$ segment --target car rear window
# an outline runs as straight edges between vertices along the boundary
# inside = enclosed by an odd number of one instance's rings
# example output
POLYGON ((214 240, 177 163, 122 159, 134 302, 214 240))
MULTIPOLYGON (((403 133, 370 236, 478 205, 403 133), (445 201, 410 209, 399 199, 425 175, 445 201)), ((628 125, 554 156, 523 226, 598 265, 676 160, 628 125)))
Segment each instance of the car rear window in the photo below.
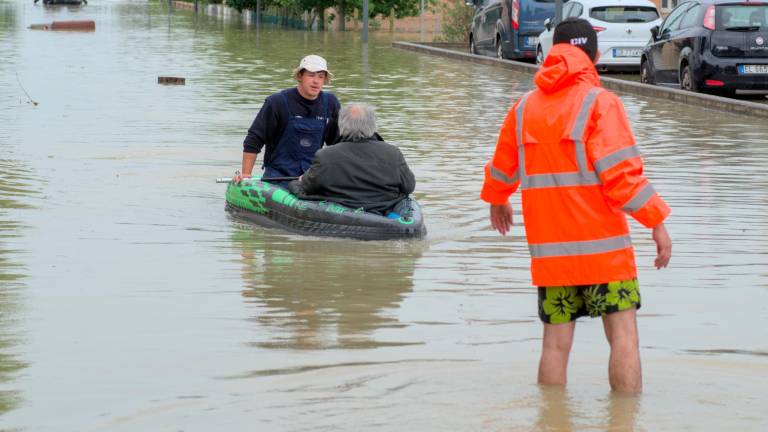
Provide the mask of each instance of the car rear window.
POLYGON ((656 20, 659 16, 657 11, 654 7, 632 6, 603 6, 590 9, 590 17, 601 21, 613 23, 644 23, 656 20))
POLYGON ((768 12, 768 5, 724 5, 716 7, 716 26, 717 30, 750 31, 767 30, 768 12))

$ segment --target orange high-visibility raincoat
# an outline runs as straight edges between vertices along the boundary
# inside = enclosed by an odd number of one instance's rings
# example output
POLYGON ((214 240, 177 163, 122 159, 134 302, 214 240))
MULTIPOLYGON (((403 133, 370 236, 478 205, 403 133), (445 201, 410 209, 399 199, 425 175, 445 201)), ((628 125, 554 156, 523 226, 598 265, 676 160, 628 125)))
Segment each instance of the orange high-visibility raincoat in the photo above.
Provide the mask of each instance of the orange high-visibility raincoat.
POLYGON ((661 223, 671 211, 644 176, 641 158, 622 104, 617 96, 601 87, 595 66, 581 49, 567 44, 555 44, 534 79, 537 89, 525 95, 510 110, 502 126, 493 158, 485 167, 485 180, 480 198, 491 204, 504 204, 517 189, 521 189, 526 234, 530 252, 533 284, 539 286, 584 285, 636 278, 636 267, 625 212, 650 229, 661 223))

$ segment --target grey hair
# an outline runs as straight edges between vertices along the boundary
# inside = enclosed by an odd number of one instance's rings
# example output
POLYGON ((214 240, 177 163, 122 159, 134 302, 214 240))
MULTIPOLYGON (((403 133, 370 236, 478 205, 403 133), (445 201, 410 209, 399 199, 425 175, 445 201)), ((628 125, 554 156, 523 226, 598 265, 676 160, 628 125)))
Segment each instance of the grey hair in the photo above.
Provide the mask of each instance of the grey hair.
POLYGON ((343 107, 340 111, 338 120, 340 136, 347 140, 356 141, 365 139, 374 135, 377 129, 376 124, 376 116, 374 108, 370 105, 363 103, 351 103, 343 107))

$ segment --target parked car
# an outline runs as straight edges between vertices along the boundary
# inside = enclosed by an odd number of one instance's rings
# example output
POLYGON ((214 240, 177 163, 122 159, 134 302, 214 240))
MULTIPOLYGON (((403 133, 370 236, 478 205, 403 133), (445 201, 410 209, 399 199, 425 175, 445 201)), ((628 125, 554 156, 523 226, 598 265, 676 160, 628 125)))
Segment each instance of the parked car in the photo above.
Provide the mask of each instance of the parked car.
MULTIPOLYGON (((571 0, 563 6, 563 18, 576 17, 585 19, 592 24, 598 35, 598 48, 601 55, 596 67, 600 70, 612 69, 617 70, 623 69, 639 71, 641 55, 651 36, 650 29, 661 23, 658 10, 650 0, 571 0)), ((550 21, 546 21, 544 30, 539 37, 539 43, 537 47, 537 63, 542 64, 552 45, 554 27, 550 21)))
POLYGON ((554 0, 467 0, 468 4, 474 5, 476 9, 471 26, 469 36, 470 52, 474 54, 494 55, 500 58, 520 59, 525 58, 534 59, 539 35, 544 28, 544 20, 554 17, 554 0))
POLYGON ((666 18, 659 28, 652 29, 652 40, 644 50, 641 61, 641 81, 646 83, 677 84, 684 90, 701 91, 731 95, 737 90, 768 90, 768 3, 726 0, 696 0, 679 4, 666 18))

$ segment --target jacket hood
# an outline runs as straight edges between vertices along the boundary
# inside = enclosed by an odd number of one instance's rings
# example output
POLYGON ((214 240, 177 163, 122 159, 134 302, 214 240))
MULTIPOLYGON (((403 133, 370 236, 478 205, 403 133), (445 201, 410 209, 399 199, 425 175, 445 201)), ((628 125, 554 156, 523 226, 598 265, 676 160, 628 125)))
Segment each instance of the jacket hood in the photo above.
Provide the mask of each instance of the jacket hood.
POLYGON ((585 52, 579 48, 565 43, 560 43, 553 46, 541 67, 534 77, 534 81, 537 87, 545 93, 552 93, 564 88, 580 82, 588 82, 594 85, 599 85, 600 80, 594 65, 585 52))

